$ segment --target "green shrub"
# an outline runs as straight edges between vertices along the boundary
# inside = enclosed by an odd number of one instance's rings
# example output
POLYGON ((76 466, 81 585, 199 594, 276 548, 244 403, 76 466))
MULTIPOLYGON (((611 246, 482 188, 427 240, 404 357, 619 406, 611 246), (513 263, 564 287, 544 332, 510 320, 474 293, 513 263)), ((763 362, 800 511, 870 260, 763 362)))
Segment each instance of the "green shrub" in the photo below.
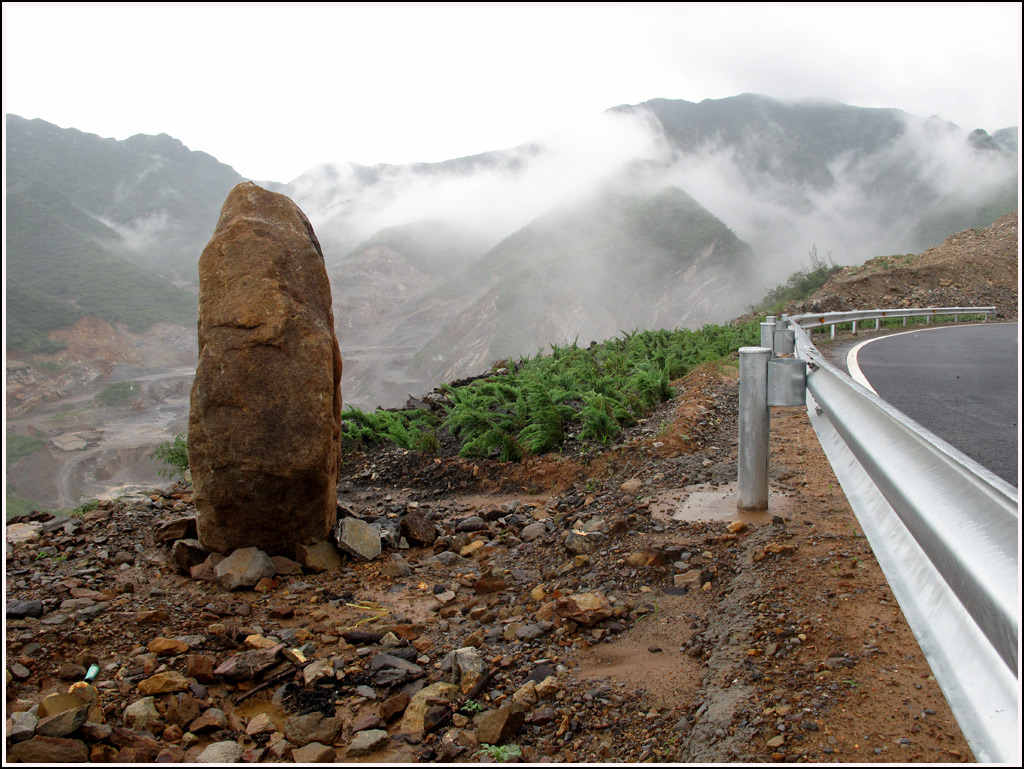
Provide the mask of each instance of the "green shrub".
POLYGON ((7 433, 6 459, 9 466, 18 460, 42 448, 46 445, 46 441, 38 437, 7 433))
POLYGON ((481 744, 481 749, 477 755, 485 756, 499 763, 503 763, 512 758, 522 756, 522 751, 519 745, 499 745, 481 744))
POLYGON ((762 300, 751 308, 752 312, 764 314, 779 314, 788 304, 806 299, 821 287, 829 277, 842 269, 832 261, 830 254, 827 262, 818 256, 816 246, 812 246, 809 253, 810 266, 794 272, 786 282, 768 291, 762 300))
POLYGON ((160 475, 172 479, 184 479, 189 466, 187 440, 187 435, 180 433, 175 435, 172 441, 165 441, 159 444, 149 456, 164 463, 165 467, 158 471, 160 475))
POLYGON ((90 500, 72 509, 67 511, 67 515, 74 517, 80 517, 86 513, 97 509, 99 504, 97 500, 90 500))
POLYGON ((132 397, 140 392, 141 388, 136 383, 130 382, 118 382, 109 386, 94 396, 94 400, 100 405, 110 407, 132 397))

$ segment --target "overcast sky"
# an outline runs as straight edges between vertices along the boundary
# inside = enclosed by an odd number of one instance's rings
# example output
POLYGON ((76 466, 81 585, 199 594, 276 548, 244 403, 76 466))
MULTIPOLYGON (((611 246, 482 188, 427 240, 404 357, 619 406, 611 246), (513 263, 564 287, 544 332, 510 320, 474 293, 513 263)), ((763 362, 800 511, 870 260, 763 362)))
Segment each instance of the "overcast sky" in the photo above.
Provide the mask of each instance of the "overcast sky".
POLYGON ((514 146, 577 123, 612 106, 660 97, 696 101, 753 92, 786 99, 827 98, 864 107, 895 107, 920 116, 936 114, 967 128, 994 130, 1021 122, 1021 4, 583 4, 90 4, 4 3, 4 111, 118 139, 138 133, 168 133, 192 149, 208 152, 251 179, 287 182, 317 163, 349 160, 364 164, 439 160, 514 146))

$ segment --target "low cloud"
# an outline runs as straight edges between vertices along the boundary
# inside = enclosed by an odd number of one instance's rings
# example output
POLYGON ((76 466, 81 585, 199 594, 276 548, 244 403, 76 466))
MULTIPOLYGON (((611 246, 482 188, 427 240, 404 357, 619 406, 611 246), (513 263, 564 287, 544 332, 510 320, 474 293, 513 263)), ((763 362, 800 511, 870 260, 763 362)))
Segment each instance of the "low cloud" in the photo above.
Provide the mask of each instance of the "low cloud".
POLYGON ((639 161, 663 162, 669 153, 656 127, 646 119, 606 112, 580 124, 569 126, 530 145, 502 152, 470 171, 465 164, 439 164, 425 172, 408 166, 387 166, 364 170, 345 163, 314 168, 289 185, 289 192, 308 215, 319 233, 342 242, 358 242, 383 228, 426 219, 444 219, 471 228, 493 244, 560 204, 588 195, 630 164, 639 161), (370 173, 379 177, 367 186, 364 180, 370 173))

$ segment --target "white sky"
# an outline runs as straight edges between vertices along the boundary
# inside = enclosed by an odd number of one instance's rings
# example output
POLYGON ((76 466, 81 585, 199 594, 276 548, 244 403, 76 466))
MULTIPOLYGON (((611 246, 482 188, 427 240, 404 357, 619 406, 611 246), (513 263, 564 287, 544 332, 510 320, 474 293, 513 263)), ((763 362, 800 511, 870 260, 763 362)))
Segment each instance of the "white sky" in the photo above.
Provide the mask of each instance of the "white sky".
POLYGON ((435 161, 518 145, 617 105, 661 97, 697 101, 753 92, 786 99, 823 97, 865 107, 894 107, 922 116, 936 114, 967 128, 996 129, 1021 123, 1021 4, 573 4, 79 4, 4 3, 4 111, 118 139, 138 133, 168 133, 192 149, 208 152, 249 178, 286 182, 318 163, 349 160, 359 163, 435 161))

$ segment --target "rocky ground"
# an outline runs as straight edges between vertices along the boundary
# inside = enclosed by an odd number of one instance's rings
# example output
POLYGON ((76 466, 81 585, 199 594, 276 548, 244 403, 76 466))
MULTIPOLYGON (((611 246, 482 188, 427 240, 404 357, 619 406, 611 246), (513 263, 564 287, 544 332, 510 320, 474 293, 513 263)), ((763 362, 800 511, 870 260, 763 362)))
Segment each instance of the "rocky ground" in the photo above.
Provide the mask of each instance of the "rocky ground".
MULTIPOLYGON (((112 501, 73 516, 34 514, 7 522, 5 559, 6 761, 226 762, 883 762, 968 762, 974 760, 801 409, 775 409, 772 418, 770 513, 739 516, 735 507, 737 376, 735 362, 700 367, 676 384, 678 394, 606 452, 542 457, 515 464, 459 459, 445 446, 437 457, 388 448, 345 457, 338 508, 349 552, 322 545, 283 559, 247 552, 219 562, 195 550, 190 487, 182 484, 112 501)), ((998 304, 1004 318, 1016 313, 1016 215, 985 231, 962 233, 912 263, 844 271, 795 312, 881 306, 897 301, 936 305, 998 304)))
POLYGON ((801 411, 779 409, 773 416, 772 497, 769 515, 740 517, 734 512, 736 368, 704 366, 677 384, 681 393, 610 452, 585 458, 536 458, 521 466, 424 455, 393 449, 347 457, 339 493, 339 516, 380 524, 387 546, 373 561, 347 554, 308 552, 298 562, 277 558, 265 576, 230 577, 203 564, 187 577, 174 559, 188 565, 187 522, 192 510, 187 485, 106 504, 77 517, 14 521, 8 525, 6 655, 9 760, 475 762, 507 759, 546 762, 970 761, 972 756, 801 411), (91 685, 82 683, 92 663, 100 670, 91 685))

